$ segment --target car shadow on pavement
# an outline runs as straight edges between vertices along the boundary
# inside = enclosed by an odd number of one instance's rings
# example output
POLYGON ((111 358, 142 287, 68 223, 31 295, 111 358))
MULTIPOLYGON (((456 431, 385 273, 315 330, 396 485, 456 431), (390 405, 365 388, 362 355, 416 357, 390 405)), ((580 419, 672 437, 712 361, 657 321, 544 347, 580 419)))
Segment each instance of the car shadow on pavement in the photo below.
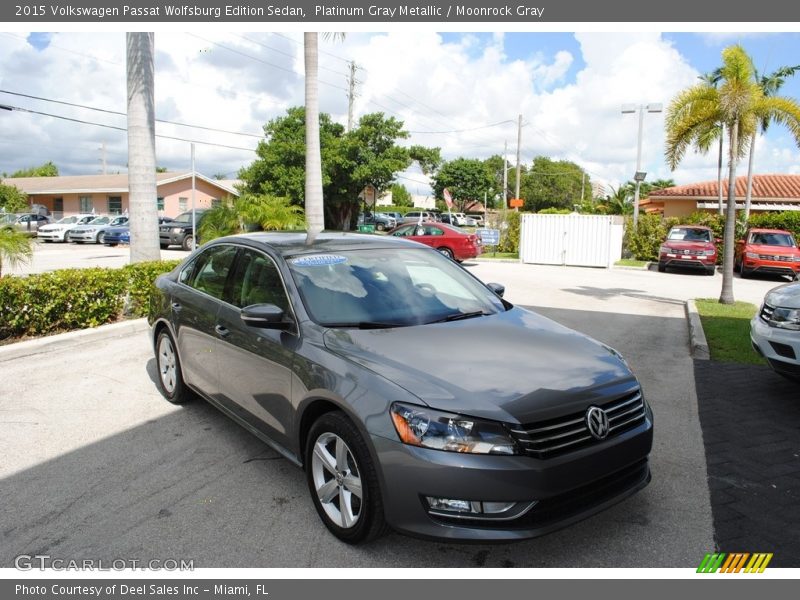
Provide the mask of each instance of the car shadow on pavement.
POLYGON ((723 552, 773 552, 774 556, 769 566, 800 568, 800 417, 800 383, 783 379, 766 366, 700 361, 695 361, 694 367, 700 419, 706 450, 707 466, 717 549, 723 552))
POLYGON ((638 290, 622 288, 593 287, 587 286, 580 286, 576 288, 565 288, 563 291, 594 298, 602 300, 610 300, 619 297, 624 297, 651 301, 675 305, 681 305, 685 302, 672 298, 668 298, 656 296, 647 293, 643 290, 638 290))

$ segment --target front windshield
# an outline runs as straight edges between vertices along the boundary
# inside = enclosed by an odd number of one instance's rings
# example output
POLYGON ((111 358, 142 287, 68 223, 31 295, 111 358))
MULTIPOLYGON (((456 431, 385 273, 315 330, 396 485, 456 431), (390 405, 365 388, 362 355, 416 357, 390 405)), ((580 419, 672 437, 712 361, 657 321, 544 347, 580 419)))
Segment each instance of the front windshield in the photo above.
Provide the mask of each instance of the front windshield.
POLYGON ((65 217, 56 222, 59 224, 69 224, 76 223, 77 221, 77 217, 75 216, 71 216, 69 217, 65 217))
POLYGON ((752 234, 750 242, 754 244, 787 247, 794 247, 795 243, 793 238, 790 234, 782 233, 772 233, 761 232, 752 234))
POLYGON ((112 225, 120 225, 124 224, 128 221, 128 217, 120 216, 122 217, 117 217, 113 219, 110 223, 112 225))
MULTIPOLYGON (((184 213, 177 216, 172 222, 178 223, 182 223, 187 224, 192 222, 192 212, 184 213)), ((195 219, 199 219, 201 213, 197 212, 195 214, 195 219)))
POLYGON ((688 242, 692 241, 709 242, 711 241, 711 232, 705 229, 689 228, 673 228, 669 233, 668 238, 669 240, 678 241, 684 241, 688 242))
POLYGON ((91 225, 99 225, 108 224, 110 221, 109 217, 98 217, 94 219, 87 224, 91 225))
POLYGON ((308 313, 315 322, 328 327, 406 326, 467 317, 492 314, 506 310, 502 300, 449 259, 432 250, 411 248, 395 249, 370 248, 329 253, 306 254, 290 258, 287 261, 308 313))

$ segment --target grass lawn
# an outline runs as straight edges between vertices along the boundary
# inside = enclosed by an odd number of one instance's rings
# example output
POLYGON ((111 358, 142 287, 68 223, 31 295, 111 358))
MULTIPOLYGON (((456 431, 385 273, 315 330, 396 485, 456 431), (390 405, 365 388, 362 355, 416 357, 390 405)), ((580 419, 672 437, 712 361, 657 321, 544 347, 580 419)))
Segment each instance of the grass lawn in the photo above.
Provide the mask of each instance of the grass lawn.
POLYGON ((499 259, 519 259, 519 253, 502 252, 498 252, 494 253, 485 249, 484 248, 484 252, 478 257, 482 259, 486 258, 490 259, 494 258, 499 259))
POLYGON ((615 266, 638 267, 644 267, 648 265, 650 261, 645 261, 633 259, 621 259, 615 262, 615 266))
POLYGON ((758 355, 752 348, 749 335, 750 327, 749 322, 758 309, 755 305, 744 302, 737 302, 733 305, 722 305, 715 299, 695 299, 709 347, 712 360, 752 364, 766 364, 765 360, 758 355))

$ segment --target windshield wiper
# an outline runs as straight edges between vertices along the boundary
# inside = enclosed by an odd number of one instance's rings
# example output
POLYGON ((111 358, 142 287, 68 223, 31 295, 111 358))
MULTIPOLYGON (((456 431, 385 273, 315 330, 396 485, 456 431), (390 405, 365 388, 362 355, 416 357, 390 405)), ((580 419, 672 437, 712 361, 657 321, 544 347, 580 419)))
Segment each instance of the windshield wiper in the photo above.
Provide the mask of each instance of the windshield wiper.
POLYGON ((323 323, 322 326, 330 328, 346 328, 369 329, 383 329, 403 327, 407 324, 397 323, 380 322, 370 321, 361 321, 363 322, 349 323, 323 323))
POLYGON ((470 312, 462 313, 455 313, 439 319, 428 322, 430 323, 436 323, 456 321, 461 320, 483 316, 487 316, 491 314, 482 310, 470 312))

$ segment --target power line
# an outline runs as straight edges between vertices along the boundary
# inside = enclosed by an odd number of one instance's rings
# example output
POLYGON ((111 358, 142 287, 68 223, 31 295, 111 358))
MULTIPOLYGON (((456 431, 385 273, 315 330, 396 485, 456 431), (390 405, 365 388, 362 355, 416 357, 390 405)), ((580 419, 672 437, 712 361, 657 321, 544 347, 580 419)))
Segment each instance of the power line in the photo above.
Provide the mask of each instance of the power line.
MULTIPOLYGON (((119 131, 127 132, 127 128, 83 120, 25 108, 11 105, 0 105, 0 108, 45 116, 77 123, 91 125, 119 131)), ((159 134, 155 134, 155 137, 159 138, 192 143, 223 148, 254 152, 256 149, 228 145, 184 138, 159 134)))
MULTIPOLYGON (((23 93, 0 89, 1 93, 58 104, 90 110, 103 113, 123 116, 127 116, 127 113, 64 101, 36 96, 23 93)), ((210 131, 243 136, 259 138, 263 138, 266 136, 256 134, 226 130, 199 125, 188 124, 156 118, 156 122, 210 131)))
POLYGON ((443 134, 460 133, 474 131, 491 128, 501 125, 515 122, 512 120, 505 120, 499 122, 477 127, 461 129, 450 130, 444 131, 408 131, 408 133, 419 134, 443 134))
MULTIPOLYGON (((247 37, 247 36, 237 34, 233 34, 237 37, 244 40, 263 47, 288 57, 289 57, 295 60, 296 56, 292 54, 279 49, 256 40, 247 37)), ((347 73, 330 68, 323 65, 319 65, 319 69, 328 71, 338 75, 347 77, 347 73)))

